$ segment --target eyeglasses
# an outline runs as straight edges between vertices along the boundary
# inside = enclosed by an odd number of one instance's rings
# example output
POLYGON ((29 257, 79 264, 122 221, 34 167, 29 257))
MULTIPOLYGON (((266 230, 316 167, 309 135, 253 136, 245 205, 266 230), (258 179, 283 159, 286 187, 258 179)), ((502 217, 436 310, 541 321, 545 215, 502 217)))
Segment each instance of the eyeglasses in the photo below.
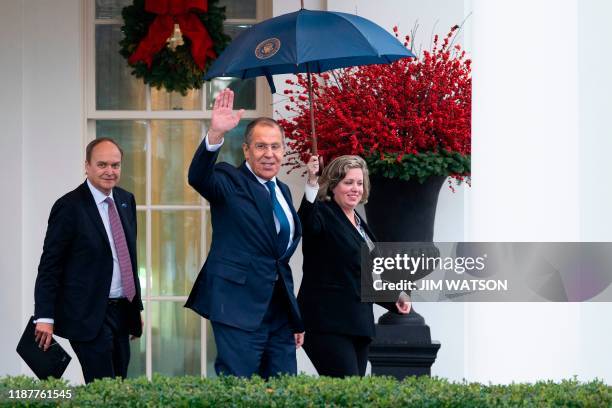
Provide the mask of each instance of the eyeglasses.
POLYGON ((279 143, 266 144, 264 143, 255 143, 254 146, 255 150, 259 151, 260 152, 264 152, 270 149, 274 152, 278 152, 283 149, 283 145, 279 143))

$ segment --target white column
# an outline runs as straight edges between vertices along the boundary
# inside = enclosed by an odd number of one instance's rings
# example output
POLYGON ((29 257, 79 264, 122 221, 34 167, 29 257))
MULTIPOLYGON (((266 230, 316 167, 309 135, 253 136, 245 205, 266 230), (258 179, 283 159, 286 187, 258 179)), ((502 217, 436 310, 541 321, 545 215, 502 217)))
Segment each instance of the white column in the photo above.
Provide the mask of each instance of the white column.
MULTIPOLYGON (((610 178, 612 171, 610 156, 612 149, 612 123, 610 119, 612 100, 612 54, 602 51, 601 45, 612 42, 612 34, 609 30, 609 17, 612 13, 612 2, 604 0, 581 0, 578 4, 578 37, 579 105, 580 155, 581 241, 588 242, 593 241, 612 242, 612 182, 610 178)), ((612 303, 586 303, 581 305, 581 325, 579 330, 582 335, 581 369, 579 377, 583 379, 601 378, 612 384, 612 349, 608 345, 612 338, 612 303)))
MULTIPOLYGON (((467 239, 473 241, 580 241, 580 164, 579 160, 578 99, 577 0, 501 0, 495 1, 473 0, 472 47, 474 64, 473 75, 473 123, 472 188, 467 239)), ((466 306, 465 339, 466 379, 497 383, 568 378, 578 373, 580 365, 580 305, 565 303, 528 303, 472 304, 466 306)))
POLYGON ((22 371, 19 356, 14 351, 25 322, 25 316, 21 313, 22 263, 23 236, 22 231, 23 212, 22 207, 22 175, 23 171, 22 148, 23 117, 22 104, 22 38, 23 0, 7 0, 2 3, 2 11, 0 15, 0 89, 0 123, 2 123, 2 134, 0 138, 0 151, 2 155, 0 162, 0 189, 2 193, 0 219, 3 231, 0 237, 0 281, 2 285, 0 292, 0 309, 2 314, 0 336, 0 349, 4 351, 0 368, 0 375, 17 375, 22 371))

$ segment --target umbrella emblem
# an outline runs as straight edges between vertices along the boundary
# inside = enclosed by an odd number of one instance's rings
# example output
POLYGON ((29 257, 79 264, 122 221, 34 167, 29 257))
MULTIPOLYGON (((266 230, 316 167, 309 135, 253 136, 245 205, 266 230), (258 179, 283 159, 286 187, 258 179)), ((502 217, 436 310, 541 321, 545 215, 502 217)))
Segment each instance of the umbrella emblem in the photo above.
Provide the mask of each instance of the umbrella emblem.
POLYGON ((259 59, 267 59, 273 56, 277 53, 280 48, 281 44, 280 40, 277 38, 270 38, 261 42, 256 46, 255 51, 255 56, 259 59))

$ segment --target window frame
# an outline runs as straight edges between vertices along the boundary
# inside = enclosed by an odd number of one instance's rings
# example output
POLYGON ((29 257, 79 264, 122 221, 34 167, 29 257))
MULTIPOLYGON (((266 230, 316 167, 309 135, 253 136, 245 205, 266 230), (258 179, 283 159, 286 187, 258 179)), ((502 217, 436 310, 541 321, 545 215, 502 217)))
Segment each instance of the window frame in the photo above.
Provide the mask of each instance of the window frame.
MULTIPOLYGON (((84 146, 96 137, 96 120, 140 120, 146 122, 146 194, 145 204, 137 204, 137 211, 145 213, 146 226, 138 226, 139 234, 145 234, 146 256, 146 290, 143 286, 143 295, 142 299, 145 304, 145 309, 143 313, 145 342, 145 373, 148 379, 152 379, 153 369, 151 302, 185 302, 188 296, 151 296, 152 274, 152 211, 170 210, 177 211, 201 211, 201 257, 200 264, 204 263, 207 253, 207 231, 210 221, 207 216, 210 212, 209 204, 201 197, 198 205, 152 205, 152 149, 151 120, 198 120, 202 122, 201 141, 206 133, 206 127, 212 112, 207 109, 205 84, 202 88, 201 96, 202 110, 152 110, 151 97, 151 87, 147 84, 145 93, 146 103, 146 110, 97 110, 96 105, 95 59, 96 53, 95 31, 97 25, 113 25, 122 24, 122 19, 95 19, 95 0, 82 0, 82 30, 84 34, 82 42, 83 49, 82 58, 83 75, 82 79, 84 83, 82 99, 84 110, 83 136, 84 146)), ((272 115, 272 96, 265 78, 256 78, 256 109, 245 110, 243 120, 272 115)), ((272 0, 257 0, 256 19, 226 19, 226 23, 241 24, 254 24, 272 16, 272 0)), ((201 377, 207 377, 207 337, 208 325, 206 319, 200 317, 200 339, 201 377)))

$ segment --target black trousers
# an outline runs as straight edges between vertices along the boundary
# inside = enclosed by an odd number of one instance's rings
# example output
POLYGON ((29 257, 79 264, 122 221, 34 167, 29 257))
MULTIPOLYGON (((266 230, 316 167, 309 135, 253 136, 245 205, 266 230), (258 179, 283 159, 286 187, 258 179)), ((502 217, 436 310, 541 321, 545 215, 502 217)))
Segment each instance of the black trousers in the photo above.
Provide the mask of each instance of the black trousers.
POLYGON ((85 342, 79 341, 69 341, 82 367, 84 378, 86 383, 105 377, 126 377, 130 356, 128 314, 129 302, 125 299, 109 300, 104 321, 99 333, 94 339, 85 342))
POLYGON ((371 337, 345 335, 341 334, 325 333, 306 331, 303 348, 315 367, 319 375, 333 377, 360 376, 364 376, 367 367, 369 345, 371 341, 371 337))

